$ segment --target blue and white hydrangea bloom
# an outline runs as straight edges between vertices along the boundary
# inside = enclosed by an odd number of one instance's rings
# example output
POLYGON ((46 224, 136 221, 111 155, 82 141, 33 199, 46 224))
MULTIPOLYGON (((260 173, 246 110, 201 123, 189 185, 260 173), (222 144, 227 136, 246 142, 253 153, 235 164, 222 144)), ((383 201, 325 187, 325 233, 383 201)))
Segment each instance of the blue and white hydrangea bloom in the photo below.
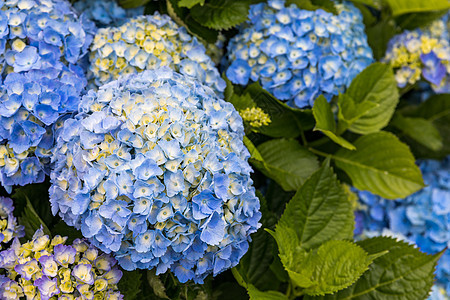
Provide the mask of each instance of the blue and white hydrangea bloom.
POLYGON ((212 89, 166 67, 123 77, 85 95, 80 105, 80 112, 75 118, 66 120, 58 139, 54 158, 55 167, 51 174, 50 200, 53 213, 58 213, 66 223, 79 229, 96 246, 106 252, 112 252, 125 270, 155 268, 158 275, 170 269, 182 283, 191 279, 200 284, 208 274, 217 274, 236 265, 247 250, 250 236, 260 225, 260 205, 250 178, 251 168, 248 162, 249 154, 243 143, 244 129, 242 119, 231 104, 218 98, 212 89))
POLYGON ((220 94, 224 91, 226 85, 210 57, 206 53, 205 46, 195 38, 191 36, 184 27, 180 27, 166 15, 155 14, 153 15, 137 17, 118 27, 112 27, 99 29, 91 46, 90 61, 90 72, 96 86, 100 86, 118 78, 122 75, 138 73, 144 70, 153 69, 163 66, 169 66, 175 70, 210 87, 220 94))
POLYGON ((84 72, 78 64, 86 56, 88 48, 93 38, 91 32, 93 24, 87 24, 80 21, 67 1, 43 0, 9 0, 0 2, 0 61, 2 68, 0 75, 0 163, 0 183, 10 192, 12 185, 23 185, 42 182, 49 167, 48 163, 58 121, 69 113, 77 110, 81 94, 87 83, 84 72))
POLYGON ((121 25, 122 23, 126 22, 128 18, 136 17, 144 14, 144 6, 136 8, 130 9, 125 9, 119 6, 115 0, 79 0, 74 3, 74 7, 80 15, 94 22, 98 28, 121 25))
MULTIPOLYGON (((428 186, 412 195, 404 199, 394 201, 384 199, 365 191, 358 192, 360 203, 360 208, 356 213, 356 234, 362 236, 391 235, 411 242, 417 245, 422 251, 434 254, 450 246, 450 156, 441 162, 433 160, 422 161, 419 165, 422 171, 425 182, 428 186)), ((450 252, 446 251, 440 259, 436 272, 437 284, 445 289, 450 296, 450 252)), ((435 297, 439 295, 436 290, 435 297)))
POLYGON ((41 70, 49 67, 59 69, 64 65, 77 64, 82 57, 86 54, 93 38, 91 32, 93 24, 84 22, 78 19, 69 2, 64 0, 8 0, 0 2, 0 62, 3 67, 2 74, 14 72, 20 72, 32 70, 41 70))
POLYGON ((339 15, 334 15, 321 9, 313 11, 299 9, 295 4, 285 7, 285 0, 269 0, 268 3, 261 3, 250 6, 249 20, 241 26, 239 33, 231 39, 228 45, 228 67, 226 74, 230 81, 236 84, 245 85, 251 81, 258 82, 268 91, 281 100, 285 100, 289 106, 300 108, 313 105, 316 96, 323 95, 329 100, 335 95, 345 90, 356 75, 373 62, 373 55, 365 34, 362 16, 358 9, 348 2, 340 3, 334 3, 339 15))
POLYGON ((431 85, 432 90, 437 93, 450 93, 450 38, 447 24, 449 16, 448 14, 441 19, 434 22, 426 28, 407 31, 393 37, 389 43, 387 51, 383 60, 391 64, 395 71, 395 76, 399 87, 403 88, 409 85, 413 85, 422 78, 431 85))
POLYGON ((0 268, 6 271, 6 276, 0 275, 0 298, 5 300, 28 299, 38 299, 47 300, 51 299, 72 300, 91 300, 95 299, 112 300, 123 300, 123 295, 118 291, 117 284, 122 276, 115 259, 109 255, 102 253, 84 240, 77 239, 70 245, 65 245, 67 237, 56 236, 52 238, 44 234, 41 227, 33 236, 31 241, 21 244, 17 238, 13 242, 10 248, 0 252, 0 268))
POLYGON ((19 238, 24 236, 24 229, 22 225, 18 225, 17 221, 13 214, 14 208, 12 199, 5 197, 0 197, 0 249, 2 249, 4 245, 8 243, 15 237, 19 237, 19 238))

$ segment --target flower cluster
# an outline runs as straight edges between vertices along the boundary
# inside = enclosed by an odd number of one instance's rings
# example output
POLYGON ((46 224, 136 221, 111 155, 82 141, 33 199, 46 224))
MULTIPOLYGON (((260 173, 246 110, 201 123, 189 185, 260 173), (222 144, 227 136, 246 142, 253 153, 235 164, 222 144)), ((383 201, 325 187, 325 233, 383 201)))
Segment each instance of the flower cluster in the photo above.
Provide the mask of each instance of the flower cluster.
POLYGON ((384 61, 389 62, 394 69, 398 86, 402 88, 408 85, 412 85, 422 78, 428 82, 436 93, 450 93, 450 49, 449 34, 446 22, 448 15, 442 19, 435 21, 428 27, 424 29, 418 29, 411 31, 406 31, 392 38, 388 46, 384 61))
POLYGON ((166 272, 170 268, 182 283, 191 279, 200 283, 210 273, 216 274, 236 265, 248 248, 249 235, 258 229, 260 216, 259 205, 250 176, 251 168, 248 163, 249 153, 243 143, 244 130, 241 117, 231 104, 217 98, 212 89, 166 67, 122 77, 100 88, 98 92, 90 91, 82 100, 79 116, 65 121, 55 152, 55 168, 51 175, 50 200, 53 212, 58 213, 69 225, 77 227, 96 246, 106 252, 114 252, 121 266, 127 270, 156 267, 157 274, 166 272))
POLYGON ((0 250, 3 245, 11 241, 15 237, 23 237, 24 233, 23 226, 17 224, 16 218, 14 217, 13 212, 14 209, 13 202, 10 198, 0 197, 0 250))
POLYGON ((270 116, 261 109, 261 108, 257 107, 253 107, 251 108, 247 108, 244 110, 240 111, 240 114, 244 122, 248 122, 250 126, 254 127, 258 127, 265 126, 271 123, 271 121, 270 116))
POLYGON ((116 79, 122 75, 138 73, 144 70, 153 69, 163 66, 168 66, 177 71, 210 87, 220 93, 224 91, 226 85, 211 59, 206 53, 205 47, 194 37, 190 36, 184 27, 180 27, 171 20, 169 16, 156 13, 150 16, 143 16, 133 19, 119 27, 115 27, 99 29, 92 44, 90 58, 91 63, 90 67, 95 85, 99 86, 116 79))
POLYGON ((64 245, 68 237, 55 236, 52 240, 40 229, 34 235, 31 241, 21 244, 18 239, 14 240, 10 248, 0 252, 0 267, 7 270, 7 277, 0 277, 0 299, 14 300, 24 296, 28 299, 40 299, 44 300, 57 298, 66 300, 75 299, 103 299, 118 300, 123 298, 116 286, 123 274, 116 265, 117 261, 107 254, 103 254, 83 240, 78 239, 74 241, 72 245, 64 245))
MULTIPOLYGON (((383 199, 368 192, 359 192, 359 196, 361 207, 356 213, 357 229, 356 234, 370 236, 383 234, 392 235, 409 241, 418 245, 421 250, 433 254, 438 252, 450 245, 450 156, 442 162, 431 160, 424 161, 420 163, 425 182, 428 186, 416 193, 404 199, 395 201, 383 199)), ((445 287, 450 295, 450 252, 447 251, 442 257, 437 267, 437 282, 445 287)))
POLYGON ((48 68, 41 70, 32 70, 20 73, 11 73, 7 75, 0 90, 0 148, 0 182, 9 191, 13 185, 23 185, 41 182, 45 179, 45 174, 49 172, 51 150, 54 145, 54 135, 68 114, 77 110, 82 90, 87 83, 82 70, 78 66, 70 65, 69 67, 63 66, 59 69, 53 68, 48 68))
POLYGON ((3 67, 3 73, 20 72, 36 69, 42 69, 51 68, 62 69, 62 65, 76 64, 86 54, 93 37, 88 32, 92 29, 90 25, 80 21, 73 11, 68 1, 46 0, 9 0, 0 2, 0 62, 3 67))
POLYGON ((94 1, 90 0, 80 0, 74 3, 74 7, 83 17, 88 19, 92 21, 100 28, 104 27, 121 25, 123 23, 127 21, 127 18, 132 18, 144 14, 144 6, 132 9, 124 9, 118 5, 115 0, 98 0, 94 1))
POLYGON ((301 10, 293 4, 286 8, 283 0, 269 0, 267 4, 263 3, 252 5, 249 14, 249 21, 242 26, 238 35, 231 39, 228 45, 228 60, 229 66, 226 72, 227 77, 234 83, 244 85, 251 81, 259 81, 262 86, 280 100, 286 100, 289 106, 301 108, 312 105, 315 98, 322 94, 328 99, 342 91, 349 85, 353 78, 373 61, 371 49, 368 45, 361 14, 351 3, 335 4, 339 15, 334 15, 321 9, 315 11, 301 10))

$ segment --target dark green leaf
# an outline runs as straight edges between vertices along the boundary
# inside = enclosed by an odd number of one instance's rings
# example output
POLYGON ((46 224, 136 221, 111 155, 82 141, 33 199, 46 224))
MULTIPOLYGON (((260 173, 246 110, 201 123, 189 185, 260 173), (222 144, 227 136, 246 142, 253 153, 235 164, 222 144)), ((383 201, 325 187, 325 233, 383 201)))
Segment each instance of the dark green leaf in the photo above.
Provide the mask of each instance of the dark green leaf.
POLYGON ((366 106, 364 106, 365 113, 361 115, 350 125, 349 130, 356 133, 365 134, 378 131, 388 124, 396 108, 399 98, 396 81, 392 70, 390 66, 380 63, 374 63, 368 67, 355 78, 348 89, 346 95, 353 99, 356 106, 360 109, 359 105, 363 105, 364 102, 372 102, 379 105, 368 110, 366 106))
POLYGON ((343 138, 337 135, 336 130, 336 126, 333 113, 332 112, 330 104, 327 101, 324 96, 320 95, 315 101, 312 111, 316 121, 316 125, 314 130, 318 130, 322 132, 332 140, 336 143, 347 149, 351 150, 355 149, 354 145, 347 141, 343 138))
POLYGON ((207 2, 202 6, 198 5, 192 8, 191 13, 193 18, 202 25, 216 30, 229 29, 238 25, 246 20, 247 18, 250 2, 245 0, 240 1, 228 0, 216 0, 207 2))
POLYGON ((450 9, 450 4, 448 0, 425 0, 427 1, 421 0, 386 0, 386 1, 391 9, 393 15, 396 16, 403 14, 410 13, 416 13, 450 9))
POLYGON ((124 296, 125 299, 130 300, 138 299, 137 295, 138 295, 141 290, 141 285, 142 283, 141 278, 142 276, 138 269, 134 271, 123 271, 123 275, 121 279, 118 284, 118 287, 120 291, 124 296))
POLYGON ((447 13, 447 10, 442 10, 440 11, 436 11, 421 13, 410 13, 398 16, 396 19, 396 23, 403 29, 411 30, 415 29, 419 27, 425 27, 430 25, 434 21, 440 18, 447 13))
POLYGON ((289 227, 293 229, 297 235, 300 247, 306 250, 314 249, 328 240, 353 239, 354 218, 352 206, 343 188, 330 168, 324 165, 309 178, 306 181, 287 205, 285 210, 277 226, 289 227))
POLYGON ((19 219, 19 223, 25 227, 25 234, 24 239, 31 240, 35 232, 42 227, 43 231, 45 235, 49 235, 51 238, 51 234, 49 229, 36 212, 33 206, 27 196, 26 201, 26 206, 21 217, 19 219))
POLYGON ((337 132, 341 133, 351 126, 352 124, 371 110, 379 106, 380 105, 369 100, 357 103, 355 101, 353 98, 346 94, 340 94, 338 98, 338 105, 339 109, 338 112, 338 121, 339 119, 338 128, 337 132))
POLYGON ((362 299, 381 300, 422 300, 426 299, 433 283, 435 267, 437 261, 443 252, 433 255, 428 255, 421 252, 412 246, 388 237, 377 237, 357 243, 370 254, 378 253, 384 251, 388 251, 388 253, 374 260, 369 269, 357 282, 350 287, 333 295, 328 295, 324 297, 306 297, 307 300, 338 300, 351 299, 358 300, 362 299))
POLYGON ((388 199, 392 199, 403 198, 415 192, 424 187, 423 181, 420 170, 415 164, 415 160, 408 147, 398 140, 396 136, 390 133, 382 132, 373 133, 359 138, 353 143, 358 150, 352 151, 342 149, 337 152, 334 157, 337 166, 346 172, 351 179, 356 188, 362 190, 367 190, 388 199))
POLYGON ((318 164, 317 157, 304 148, 295 140, 278 139, 276 140, 271 140, 260 145, 256 148, 250 149, 251 147, 247 141, 246 145, 252 155, 251 160, 252 164, 267 176, 271 178, 281 185, 284 190, 289 191, 297 190, 303 183, 314 171, 318 169, 318 164))
POLYGON ((443 146, 443 141, 441 136, 439 132, 432 122, 423 118, 419 118, 405 117, 400 114, 396 114, 391 123, 394 126, 399 129, 405 134, 418 142, 423 145, 435 151, 440 150, 443 146))
POLYGON ((314 10, 321 9, 330 12, 337 15, 337 11, 335 6, 334 5, 333 1, 329 0, 287 0, 286 2, 286 6, 293 4, 302 9, 316 11, 314 10))
POLYGON ((395 23, 390 19, 386 18, 374 23, 372 26, 366 28, 366 32, 368 40, 369 46, 372 48, 375 60, 381 60, 385 55, 387 48, 387 46, 390 40, 396 33, 395 28, 395 23))

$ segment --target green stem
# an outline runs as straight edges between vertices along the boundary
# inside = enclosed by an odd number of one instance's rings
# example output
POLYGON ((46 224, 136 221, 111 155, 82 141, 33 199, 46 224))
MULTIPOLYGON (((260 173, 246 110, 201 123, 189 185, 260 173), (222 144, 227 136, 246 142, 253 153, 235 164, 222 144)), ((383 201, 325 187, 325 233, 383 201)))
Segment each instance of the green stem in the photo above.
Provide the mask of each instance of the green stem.
POLYGON ((308 144, 308 142, 307 141, 303 130, 300 130, 300 135, 304 146, 307 146, 308 144))
POLYGON ((309 143, 309 146, 316 147, 324 144, 330 140, 325 136, 319 139, 309 143))
POLYGON ((333 157, 333 155, 329 153, 326 153, 310 147, 308 147, 308 150, 315 154, 320 155, 318 156, 329 157, 333 157))

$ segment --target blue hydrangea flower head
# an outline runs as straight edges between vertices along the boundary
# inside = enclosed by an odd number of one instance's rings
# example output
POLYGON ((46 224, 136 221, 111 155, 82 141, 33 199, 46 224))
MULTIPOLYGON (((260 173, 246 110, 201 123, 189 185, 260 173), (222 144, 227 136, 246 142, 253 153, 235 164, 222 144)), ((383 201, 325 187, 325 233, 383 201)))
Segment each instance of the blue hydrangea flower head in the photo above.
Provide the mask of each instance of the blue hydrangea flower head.
POLYGON ((136 17, 144 14, 144 7, 142 6, 137 8, 129 9, 125 9, 119 6, 115 0, 98 0, 94 1, 86 0, 80 0, 74 3, 74 7, 83 17, 88 19, 92 21, 100 28, 104 27, 121 25, 122 23, 126 22, 128 18, 136 17))
POLYGON ((13 242, 10 248, 0 252, 0 267, 7 272, 6 276, 0 275, 0 299, 13 300, 21 298, 46 300, 51 299, 106 299, 117 300, 124 299, 118 290, 117 284, 123 275, 117 265, 117 261, 109 255, 103 253, 85 241, 77 239, 70 245, 65 245, 67 237, 56 236, 51 239, 40 229, 34 235, 31 241, 21 244, 17 238, 13 242))
POLYGON ((13 185, 24 185, 33 183, 44 182, 45 174, 49 172, 51 150, 54 145, 54 135, 63 121, 72 112, 76 111, 81 97, 81 93, 87 82, 84 74, 80 67, 73 65, 63 66, 59 69, 55 68, 35 69, 25 72, 17 73, 13 72, 7 75, 0 90, 0 182, 9 192, 13 185))
POLYGON ((160 66, 169 66, 175 70, 212 88, 219 93, 223 92, 225 88, 225 83, 210 57, 206 53, 205 47, 196 38, 189 35, 184 27, 180 27, 167 16, 156 13, 154 15, 137 17, 118 27, 103 28, 98 30, 91 47, 90 62, 90 70, 96 86, 100 86, 117 78, 122 75, 137 73, 150 69, 154 69, 160 66))
MULTIPOLYGON (((357 230, 356 234, 362 236, 391 235, 411 242, 417 245, 422 251, 434 254, 450 246, 450 156, 443 161, 427 160, 419 163, 425 182, 429 186, 404 199, 394 201, 384 199, 365 191, 358 192, 360 201, 360 209, 356 212, 357 230)), ((450 252, 446 251, 441 258, 437 267, 436 277, 438 285, 443 286, 450 296, 450 252)))
POLYGON ((274 0, 250 6, 249 21, 242 25, 237 35, 231 39, 228 45, 228 66, 226 74, 230 81, 236 84, 245 85, 251 82, 258 82, 268 91, 281 100, 287 101, 288 105, 299 108, 313 105, 313 101, 317 96, 323 95, 328 99, 342 91, 349 85, 353 78, 373 61, 373 53, 368 45, 361 14, 358 9, 348 2, 335 3, 338 15, 334 15, 321 9, 311 11, 299 9, 295 4, 285 7, 284 0, 274 0))
POLYGON ((395 76, 399 87, 402 88, 408 85, 411 85, 422 79, 429 83, 433 91, 437 93, 450 93, 450 46, 449 33, 447 25, 449 14, 434 22, 426 28, 409 31, 407 30, 400 34, 393 37, 389 43, 387 51, 384 58, 385 61, 391 64, 395 71, 395 76))
POLYGON ((18 237, 24 237, 24 229, 22 225, 18 225, 17 221, 13 214, 14 208, 12 199, 5 197, 0 197, 0 249, 2 249, 2 245, 9 243, 13 238, 18 237))
POLYGON ((19 72, 39 69, 52 68, 62 69, 62 65, 75 64, 86 54, 93 38, 91 33, 93 24, 80 21, 68 1, 46 0, 9 0, 3 1, 0 11, 0 62, 3 67, 3 73, 19 72))
POLYGON ((247 161, 250 155, 243 143, 244 130, 242 119, 231 104, 218 98, 212 89, 165 66, 120 78, 84 96, 80 105, 80 113, 74 118, 66 120, 57 141, 55 156, 55 168, 51 174, 50 200, 54 214, 58 213, 66 223, 79 229, 96 246, 106 252, 113 252, 122 267, 127 270, 156 268, 157 275, 170 269, 182 283, 192 279, 200 284, 208 274, 217 274, 236 265, 247 250, 249 237, 260 225, 259 203, 250 176, 251 168, 247 161))

